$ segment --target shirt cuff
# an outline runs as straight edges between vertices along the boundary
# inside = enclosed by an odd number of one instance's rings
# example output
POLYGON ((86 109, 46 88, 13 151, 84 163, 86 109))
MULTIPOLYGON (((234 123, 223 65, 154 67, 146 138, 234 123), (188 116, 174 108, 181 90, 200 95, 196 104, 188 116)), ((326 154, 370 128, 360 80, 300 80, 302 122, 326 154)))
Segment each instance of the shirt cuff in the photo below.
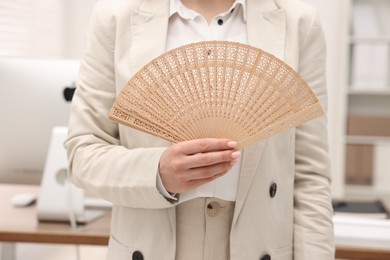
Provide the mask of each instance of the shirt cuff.
POLYGON ((162 182, 162 180, 160 176, 160 174, 158 171, 157 178, 157 188, 162 195, 166 198, 170 200, 178 201, 177 195, 176 193, 172 194, 167 191, 162 182))

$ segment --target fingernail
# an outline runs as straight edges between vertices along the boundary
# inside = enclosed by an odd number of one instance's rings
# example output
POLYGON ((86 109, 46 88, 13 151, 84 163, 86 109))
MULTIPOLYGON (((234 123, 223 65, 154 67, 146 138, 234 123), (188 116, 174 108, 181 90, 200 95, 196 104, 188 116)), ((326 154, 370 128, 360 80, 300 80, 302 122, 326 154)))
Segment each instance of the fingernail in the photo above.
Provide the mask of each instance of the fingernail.
POLYGON ((231 155, 231 158, 236 159, 240 157, 240 152, 239 151, 235 151, 237 152, 233 152, 231 155))
POLYGON ((230 141, 227 143, 228 147, 232 148, 236 148, 237 146, 237 142, 233 141, 230 141))

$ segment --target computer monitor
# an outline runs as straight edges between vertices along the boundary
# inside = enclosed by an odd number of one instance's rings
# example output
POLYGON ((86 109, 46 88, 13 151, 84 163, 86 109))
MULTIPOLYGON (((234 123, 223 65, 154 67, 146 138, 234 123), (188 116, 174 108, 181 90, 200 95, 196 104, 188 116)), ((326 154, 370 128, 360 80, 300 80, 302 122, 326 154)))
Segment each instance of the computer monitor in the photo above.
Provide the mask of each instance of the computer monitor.
POLYGON ((77 82, 79 67, 79 60, 59 59, 34 59, 0 58, 0 158, 0 182, 7 183, 29 183, 40 184, 50 142, 51 133, 54 126, 67 126, 71 103, 65 99, 64 89, 72 90, 77 82))
POLYGON ((36 59, 22 59, 0 58, 0 120, 1 124, 0 131, 0 182, 29 183, 34 180, 36 184, 41 184, 37 208, 37 216, 40 221, 70 221, 73 217, 75 221, 82 223, 90 221, 102 215, 101 209, 86 209, 86 207, 111 207, 110 203, 92 196, 85 196, 83 191, 67 181, 67 162, 66 153, 63 143, 67 135, 67 128, 71 107, 72 92, 77 84, 78 73, 80 64, 79 60, 55 59, 48 60, 36 59))

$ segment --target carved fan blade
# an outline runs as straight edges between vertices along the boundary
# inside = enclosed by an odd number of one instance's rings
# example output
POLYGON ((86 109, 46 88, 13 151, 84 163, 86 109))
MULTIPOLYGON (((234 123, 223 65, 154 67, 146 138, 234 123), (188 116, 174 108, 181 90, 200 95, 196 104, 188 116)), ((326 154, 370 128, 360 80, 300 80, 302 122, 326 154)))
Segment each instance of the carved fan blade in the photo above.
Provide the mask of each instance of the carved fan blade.
POLYGON ((112 120, 173 142, 177 142, 207 137, 221 137, 230 138, 238 142, 240 148, 248 145, 309 121, 324 114, 319 102, 311 89, 298 73, 278 58, 260 49, 245 44, 223 41, 207 41, 182 46, 165 53, 147 64, 130 79, 115 101, 108 117, 112 120))

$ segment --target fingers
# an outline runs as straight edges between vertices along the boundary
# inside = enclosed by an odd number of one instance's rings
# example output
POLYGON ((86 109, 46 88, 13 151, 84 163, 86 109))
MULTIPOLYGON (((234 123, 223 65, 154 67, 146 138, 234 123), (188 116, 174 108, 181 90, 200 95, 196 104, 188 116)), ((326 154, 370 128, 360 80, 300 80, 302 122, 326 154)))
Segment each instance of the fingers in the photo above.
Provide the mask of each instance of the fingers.
POLYGON ((211 181, 211 179, 215 179, 216 177, 221 176, 230 171, 234 164, 234 163, 229 162, 225 162, 223 163, 213 164, 213 165, 196 168, 190 169, 184 176, 183 174, 184 181, 193 181, 205 179, 203 180, 207 181, 211 181))
POLYGON ((199 153, 204 153, 212 151, 217 151, 231 149, 235 149, 237 146, 237 142, 222 138, 203 138, 205 139, 200 139, 192 140, 184 142, 181 143, 181 148, 184 153, 188 155, 199 153))
POLYGON ((206 138, 178 143, 173 145, 165 150, 160 159, 159 169, 159 173, 162 180, 163 184, 167 191, 174 193, 181 193, 197 187, 203 184, 211 181, 223 175, 231 169, 233 165, 237 162, 237 158, 240 156, 240 152, 235 150, 237 143, 228 139, 206 138))
POLYGON ((230 162, 236 159, 240 156, 240 152, 238 151, 226 150, 228 151, 220 151, 204 153, 198 153, 187 157, 188 161, 187 164, 186 162, 188 168, 194 168, 213 165, 216 164, 226 162, 230 162))

